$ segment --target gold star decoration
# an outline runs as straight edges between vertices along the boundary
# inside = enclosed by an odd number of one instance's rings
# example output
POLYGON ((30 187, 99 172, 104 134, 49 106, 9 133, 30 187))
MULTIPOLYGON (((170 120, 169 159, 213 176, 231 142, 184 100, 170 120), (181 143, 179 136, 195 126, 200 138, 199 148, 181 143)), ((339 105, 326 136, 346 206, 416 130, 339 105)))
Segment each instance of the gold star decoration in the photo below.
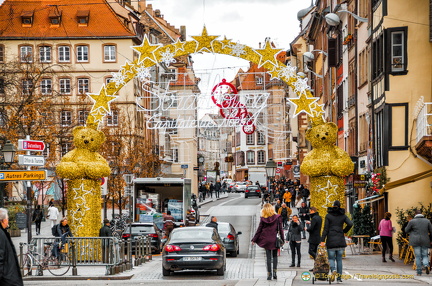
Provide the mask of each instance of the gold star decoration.
POLYGON ((301 94, 299 98, 296 98, 288 99, 291 103, 295 105, 294 117, 303 112, 307 113, 310 116, 312 116, 312 104, 313 104, 320 98, 314 97, 308 97, 304 94, 301 94))
POLYGON ((222 47, 222 49, 229 48, 231 47, 231 43, 232 43, 231 39, 227 39, 225 35, 224 37, 224 40, 219 41, 222 45, 221 49, 222 47))
POLYGON ((183 46, 185 46, 185 42, 180 41, 180 38, 178 38, 176 42, 173 44, 171 44, 175 47, 175 51, 177 52, 180 51, 184 51, 185 47, 183 46))
POLYGON ((272 48, 270 42, 266 41, 264 49, 257 49, 254 51, 260 55, 260 60, 258 64, 258 67, 260 67, 267 63, 271 64, 275 66, 279 66, 278 60, 276 59, 276 55, 283 49, 276 49, 272 48))
POLYGON ((270 81, 271 80, 275 78, 279 78, 280 76, 280 69, 277 67, 276 66, 273 70, 268 72, 271 76, 271 77, 270 81))
POLYGON ((94 123, 102 122, 104 115, 105 117, 106 112, 103 112, 103 109, 99 108, 100 109, 97 109, 91 112, 90 115, 91 115, 93 119, 93 122, 90 123, 96 122, 94 123))
POLYGON ((317 117, 324 113, 324 104, 319 104, 316 102, 311 105, 312 111, 313 114, 311 114, 315 117, 317 117))
POLYGON ((110 112, 110 102, 116 99, 118 97, 116 96, 108 95, 105 87, 102 87, 99 93, 100 94, 89 93, 90 98, 95 102, 93 106, 91 111, 97 110, 97 109, 101 108, 105 110, 106 112, 110 112))
POLYGON ((154 45, 150 43, 147 37, 146 35, 141 46, 133 46, 132 48, 139 52, 140 54, 139 62, 141 62, 145 59, 149 59, 154 62, 157 62, 154 56, 154 52, 162 45, 158 44, 154 45))
POLYGON ((208 35, 206 27, 204 26, 201 36, 192 36, 193 39, 198 42, 198 45, 195 52, 208 52, 213 53, 213 50, 208 48, 212 46, 212 42, 217 38, 220 36, 210 36, 208 35))
POLYGON ((124 70, 124 74, 130 73, 134 73, 135 72, 135 68, 134 64, 130 64, 127 60, 126 63, 122 66, 120 67, 124 70))

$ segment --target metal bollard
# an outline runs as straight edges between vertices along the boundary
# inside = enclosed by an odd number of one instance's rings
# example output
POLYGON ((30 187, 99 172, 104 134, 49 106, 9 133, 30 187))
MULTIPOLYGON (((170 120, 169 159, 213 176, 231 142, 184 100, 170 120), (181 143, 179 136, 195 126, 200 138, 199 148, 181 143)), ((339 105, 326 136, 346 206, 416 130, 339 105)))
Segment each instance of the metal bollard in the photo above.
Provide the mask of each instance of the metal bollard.
POLYGON ((152 256, 151 241, 151 237, 147 237, 148 244, 148 248, 149 260, 152 260, 152 256))
POLYGON ((127 270, 131 270, 133 268, 132 263, 132 240, 129 238, 127 241, 127 263, 126 268, 127 270))
MULTIPOLYGON (((23 266, 24 268, 23 261, 23 243, 21 243, 23 242, 19 243, 20 255, 19 265, 20 265, 21 276, 24 276, 24 271, 23 266)), ((30 272, 29 273, 30 275, 30 272)))
POLYGON ((77 269, 76 264, 77 266, 76 256, 75 245, 75 241, 72 240, 71 243, 72 259, 72 274, 73 276, 77 276, 78 275, 77 273, 77 269))
POLYGON ((135 241, 135 253, 134 266, 138 266, 140 254, 140 243, 141 237, 137 237, 135 241))

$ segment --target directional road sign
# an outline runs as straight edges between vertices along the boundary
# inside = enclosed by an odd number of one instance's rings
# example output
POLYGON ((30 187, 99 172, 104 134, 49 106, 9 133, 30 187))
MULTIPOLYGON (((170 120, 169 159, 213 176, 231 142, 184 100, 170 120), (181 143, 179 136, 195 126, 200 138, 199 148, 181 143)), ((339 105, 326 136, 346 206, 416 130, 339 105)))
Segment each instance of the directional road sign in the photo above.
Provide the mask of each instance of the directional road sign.
POLYGON ((19 141, 18 139, 18 150, 23 151, 21 150, 28 151, 44 151, 45 149, 45 143, 42 141, 28 140, 24 140, 20 139, 19 141))
POLYGON ((44 166, 45 164, 45 158, 42 156, 24 155, 19 155, 19 159, 18 163, 19 165, 32 166, 44 166))
POLYGON ((16 181, 18 180, 23 181, 21 180, 28 181, 37 181, 46 180, 47 177, 46 170, 29 170, 7 171, 1 171, 0 169, 0 181, 16 181))

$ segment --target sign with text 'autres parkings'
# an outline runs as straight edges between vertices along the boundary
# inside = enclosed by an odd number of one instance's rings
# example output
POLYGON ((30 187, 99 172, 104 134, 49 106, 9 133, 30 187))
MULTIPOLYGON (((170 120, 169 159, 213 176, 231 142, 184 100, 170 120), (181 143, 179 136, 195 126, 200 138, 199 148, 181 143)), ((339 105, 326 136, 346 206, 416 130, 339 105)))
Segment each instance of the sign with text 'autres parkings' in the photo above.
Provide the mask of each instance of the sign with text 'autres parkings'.
POLYGON ((47 176, 47 174, 46 170, 21 170, 19 171, 0 171, 0 181, 23 181, 21 180, 28 181, 37 181, 46 180, 47 176))

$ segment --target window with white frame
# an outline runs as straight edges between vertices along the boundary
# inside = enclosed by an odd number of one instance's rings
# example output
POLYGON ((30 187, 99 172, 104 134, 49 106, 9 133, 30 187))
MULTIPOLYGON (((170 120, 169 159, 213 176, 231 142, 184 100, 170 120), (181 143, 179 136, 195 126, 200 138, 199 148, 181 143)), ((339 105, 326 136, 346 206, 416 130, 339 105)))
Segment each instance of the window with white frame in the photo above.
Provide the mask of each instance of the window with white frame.
POLYGON ((261 150, 257 151, 257 163, 260 164, 264 164, 266 163, 265 159, 266 160, 265 152, 264 150, 261 150))
POLYGON ((60 94, 71 94, 71 79, 67 78, 61 78, 63 79, 59 79, 60 94))
POLYGON ((116 110, 112 110, 111 112, 107 114, 106 118, 107 122, 107 126, 118 126, 118 111, 116 110))
POLYGON ((23 79, 22 82, 22 93, 25 94, 30 94, 31 91, 33 87, 33 84, 31 80, 27 79, 23 79))
POLYGON ((77 82, 78 90, 78 94, 84 94, 88 92, 89 92, 89 79, 87 78, 78 78, 77 82))
POLYGON ((52 94, 52 79, 42 79, 41 84, 41 93, 44 95, 52 94))
POLYGON ((85 125, 89 114, 89 111, 85 110, 79 110, 78 113, 78 124, 81 125, 85 125))
POLYGON ((255 77, 256 81, 256 84, 259 85, 263 85, 263 77, 261 76, 257 76, 255 77))
POLYGON ((254 145, 254 133, 250 134, 246 134, 246 144, 249 145, 254 145))
POLYGON ((66 153, 67 153, 72 150, 72 144, 68 142, 63 142, 65 143, 61 143, 61 151, 63 157, 66 153))
POLYGON ((33 47, 31 46, 21 46, 20 49, 20 56, 21 62, 33 62, 33 47))
POLYGON ((250 150, 246 152, 247 158, 247 163, 248 165, 255 164, 255 152, 250 150))
POLYGON ((116 46, 114 45, 105 45, 104 48, 104 61, 107 62, 115 62, 116 60, 116 46))
POLYGON ((260 145, 264 145, 265 143, 265 137, 263 132, 256 132, 257 134, 257 144, 260 145))
POLYGON ((391 37, 390 38, 391 52, 390 56, 391 72, 402 72, 406 70, 406 30, 402 29, 401 31, 396 28, 392 28, 394 29, 389 29, 391 37))
POLYGON ((68 46, 59 46, 58 49, 58 61, 61 62, 69 62, 71 61, 70 54, 70 47, 68 46))
POLYGON ((68 110, 65 110, 61 111, 61 125, 64 126, 70 126, 72 123, 72 112, 68 110))
POLYGON ((42 62, 51 62, 51 57, 52 51, 50 46, 40 46, 39 49, 39 61, 42 62))
POLYGON ((77 53, 77 61, 80 62, 88 62, 89 60, 89 47, 84 45, 79 45, 81 46, 77 46, 76 55, 77 53))

